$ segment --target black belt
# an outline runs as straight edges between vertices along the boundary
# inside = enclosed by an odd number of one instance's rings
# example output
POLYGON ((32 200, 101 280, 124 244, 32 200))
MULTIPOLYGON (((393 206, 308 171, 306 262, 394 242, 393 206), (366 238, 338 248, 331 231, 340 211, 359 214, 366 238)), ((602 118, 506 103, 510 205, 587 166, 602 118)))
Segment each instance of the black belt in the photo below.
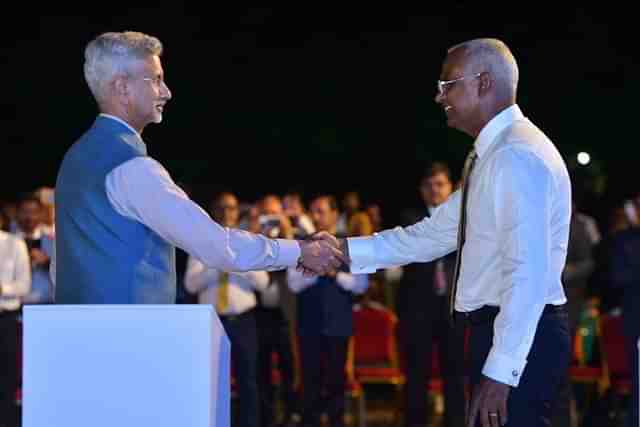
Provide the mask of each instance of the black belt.
MULTIPOLYGON (((483 306, 482 308, 469 312, 463 312, 455 311, 453 316, 456 323, 460 322, 472 325, 482 324, 492 322, 500 311, 500 308, 496 306, 483 306)), ((548 314, 564 312, 566 309, 566 304, 558 305, 547 304, 544 309, 542 315, 548 315, 548 314)))

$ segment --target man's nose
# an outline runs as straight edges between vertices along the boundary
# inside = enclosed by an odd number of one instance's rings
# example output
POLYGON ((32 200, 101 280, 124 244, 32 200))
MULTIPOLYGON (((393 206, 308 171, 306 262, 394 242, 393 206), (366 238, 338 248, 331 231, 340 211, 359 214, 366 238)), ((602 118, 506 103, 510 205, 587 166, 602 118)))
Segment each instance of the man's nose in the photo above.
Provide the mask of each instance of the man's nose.
POLYGON ((172 94, 166 83, 163 81, 161 86, 163 98, 167 99, 168 100, 172 98, 172 94))

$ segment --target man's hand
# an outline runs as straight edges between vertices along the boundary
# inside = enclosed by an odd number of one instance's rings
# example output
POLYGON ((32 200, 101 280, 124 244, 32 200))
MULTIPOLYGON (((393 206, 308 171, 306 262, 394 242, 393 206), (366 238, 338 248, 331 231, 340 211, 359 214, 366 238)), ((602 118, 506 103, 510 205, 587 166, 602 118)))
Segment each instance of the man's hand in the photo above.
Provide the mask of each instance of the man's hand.
MULTIPOLYGON (((329 244, 333 248, 340 252, 341 256, 340 259, 342 263, 335 268, 322 274, 326 275, 335 276, 337 272, 336 270, 343 264, 350 265, 350 260, 348 256, 348 247, 346 239, 338 239, 333 235, 325 231, 313 233, 306 239, 308 240, 321 242, 329 244)), ((298 266, 298 270, 303 272, 305 276, 309 276, 319 274, 303 265, 300 266, 298 266)))
POLYGON ((321 231, 311 235, 310 238, 314 240, 323 240, 327 242, 339 250, 344 254, 345 263, 350 264, 350 261, 348 251, 348 245, 346 239, 343 238, 339 239, 333 235, 325 231, 321 231))
POLYGON ((345 260, 343 253, 334 246, 323 239, 300 241, 302 262, 301 267, 304 271, 305 275, 323 275, 336 270, 342 265, 345 260))
POLYGON ((320 231, 310 235, 308 238, 312 240, 323 240, 330 244, 337 249, 340 249, 340 243, 338 238, 326 231, 320 231))
POLYGON ((482 427, 496 427, 505 425, 507 422, 507 401, 510 390, 510 386, 496 381, 490 378, 483 376, 480 383, 474 389, 469 411, 469 415, 467 427, 475 427, 477 418, 479 417, 482 427))

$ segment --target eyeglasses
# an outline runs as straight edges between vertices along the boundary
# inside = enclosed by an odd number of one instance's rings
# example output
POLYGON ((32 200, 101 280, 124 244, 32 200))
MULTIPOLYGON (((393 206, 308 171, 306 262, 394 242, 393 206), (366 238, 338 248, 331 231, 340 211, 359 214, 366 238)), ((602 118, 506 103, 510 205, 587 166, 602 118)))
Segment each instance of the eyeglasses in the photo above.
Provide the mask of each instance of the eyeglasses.
POLYGON ((149 81, 156 86, 159 87, 166 84, 163 79, 162 77, 144 77, 143 80, 145 81, 149 81))
POLYGON ((463 76, 455 79, 443 81, 438 79, 437 84, 438 93, 441 97, 442 96, 446 93, 448 87, 456 82, 464 80, 466 78, 475 78, 479 77, 482 73, 478 73, 473 76, 469 77, 470 76, 463 76))

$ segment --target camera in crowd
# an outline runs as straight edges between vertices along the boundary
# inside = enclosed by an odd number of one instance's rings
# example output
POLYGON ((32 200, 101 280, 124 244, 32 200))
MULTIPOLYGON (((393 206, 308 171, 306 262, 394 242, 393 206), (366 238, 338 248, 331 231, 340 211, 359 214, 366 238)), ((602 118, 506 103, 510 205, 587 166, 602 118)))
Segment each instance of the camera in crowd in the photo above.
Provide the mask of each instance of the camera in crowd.
POLYGON ((260 215, 259 220, 260 225, 262 234, 266 235, 268 237, 272 238, 276 238, 280 235, 280 231, 281 220, 279 215, 260 215))

